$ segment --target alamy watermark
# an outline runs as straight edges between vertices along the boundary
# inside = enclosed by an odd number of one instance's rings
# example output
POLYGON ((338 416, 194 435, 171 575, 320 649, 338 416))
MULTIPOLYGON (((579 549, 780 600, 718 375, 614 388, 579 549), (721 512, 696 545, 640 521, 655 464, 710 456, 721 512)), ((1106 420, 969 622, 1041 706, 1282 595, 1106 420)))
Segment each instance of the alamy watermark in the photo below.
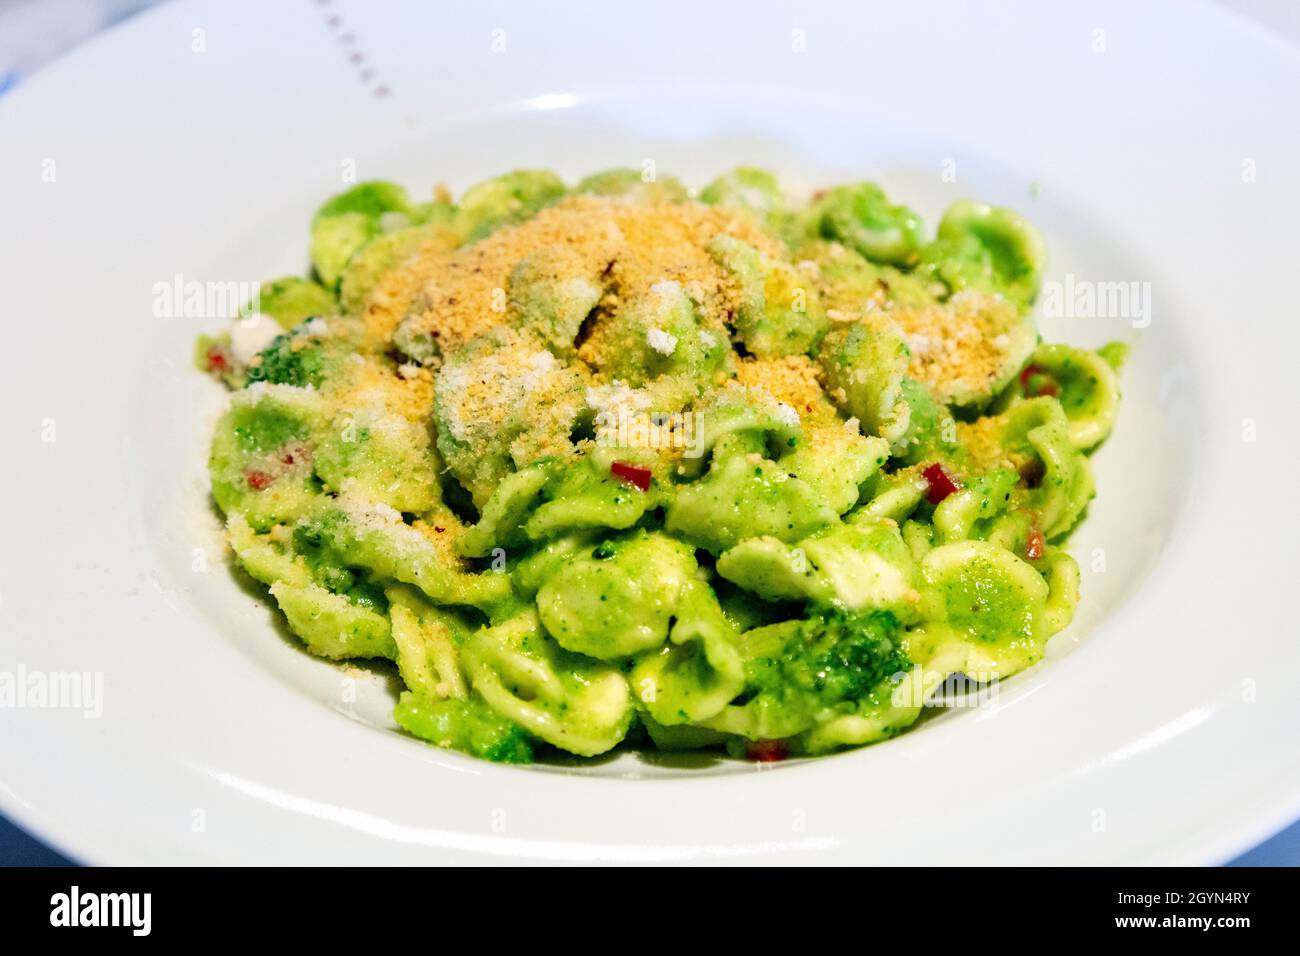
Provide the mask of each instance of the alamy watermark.
POLYGON ((148 892, 84 892, 74 883, 67 892, 56 893, 51 896, 49 922, 52 927, 112 927, 129 928, 134 936, 148 936, 151 931, 151 913, 152 895, 148 892))
POLYGON ((85 718, 96 719, 103 715, 103 672, 54 671, 30 670, 21 663, 12 671, 0 671, 0 709, 44 709, 81 710, 85 718))
POLYGON ((1063 281, 1050 281, 1043 284, 1040 294, 1040 301, 1044 315, 1051 318, 1092 319, 1120 319, 1129 321, 1134 328, 1143 329, 1150 325, 1152 314, 1151 282, 1147 281, 1096 281, 1077 278, 1073 273, 1067 273, 1063 281))
POLYGON ((181 273, 176 273, 172 278, 154 283, 151 288, 152 300, 152 313, 156 318, 171 319, 199 319, 208 320, 227 319, 244 311, 252 317, 260 311, 260 283, 234 280, 218 281, 203 281, 185 278, 181 273))
POLYGON ((705 432, 703 426, 703 414, 695 412, 658 413, 623 408, 598 412, 594 420, 596 441, 598 445, 621 448, 641 448, 661 450, 681 450, 684 458, 696 459, 704 456, 705 432))
MULTIPOLYGON (((895 676, 895 685, 890 702, 897 707, 924 707, 958 710, 975 710, 995 704, 1000 694, 1001 680, 997 675, 977 672, 963 673, 938 672, 919 668, 895 676)), ((994 713, 995 709, 984 713, 994 713)))

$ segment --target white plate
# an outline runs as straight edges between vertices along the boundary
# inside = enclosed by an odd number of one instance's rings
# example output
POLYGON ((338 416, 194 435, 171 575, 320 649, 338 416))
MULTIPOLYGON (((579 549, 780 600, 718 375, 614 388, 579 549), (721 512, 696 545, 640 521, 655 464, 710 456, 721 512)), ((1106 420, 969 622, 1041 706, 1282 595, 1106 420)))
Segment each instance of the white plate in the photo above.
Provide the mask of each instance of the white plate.
POLYGON ((71 854, 95 862, 817 861, 822 862, 1210 862, 1239 851, 1300 811, 1300 701, 1288 684, 1300 667, 1294 600, 1297 377, 1300 55, 1217 8, 1167 3, 1096 3, 1067 12, 1042 3, 573 5, 561 13, 504 5, 172 4, 103 37, 0 101, 0 258, 4 272, 4 546, 0 551, 0 675, 102 674, 102 716, 38 706, 0 710, 0 808, 71 854), (457 188, 514 166, 550 165, 566 176, 649 160, 696 183, 739 162, 771 166, 801 185, 874 177, 930 218, 962 194, 1017 206, 1043 228, 1051 247, 1050 281, 1150 283, 1151 320, 1044 317, 1046 336, 1093 346, 1118 335, 1134 344, 1118 431, 1096 459, 1099 496, 1072 547, 1085 571, 1082 612, 1039 667, 1008 682, 992 707, 945 716, 883 746, 766 770, 724 761, 691 770, 624 757, 583 770, 497 767, 425 746, 388 729, 392 689, 382 676, 312 660, 279 631, 268 605, 230 576, 206 499, 205 446, 222 394, 189 367, 192 338, 225 316, 154 315, 169 282, 247 282, 304 268, 308 216, 348 174, 457 188))

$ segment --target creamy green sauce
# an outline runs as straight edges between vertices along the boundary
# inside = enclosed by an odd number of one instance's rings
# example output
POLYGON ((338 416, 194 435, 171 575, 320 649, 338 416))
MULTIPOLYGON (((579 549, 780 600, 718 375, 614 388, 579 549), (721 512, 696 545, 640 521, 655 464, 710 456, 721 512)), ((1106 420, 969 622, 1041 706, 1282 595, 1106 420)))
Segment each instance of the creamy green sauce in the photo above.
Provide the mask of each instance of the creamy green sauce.
POLYGON ((1031 314, 1045 259, 1040 234, 1015 212, 961 200, 929 231, 918 216, 869 182, 837 186, 797 204, 767 171, 740 168, 693 192, 674 179, 612 169, 568 187, 550 172, 519 171, 422 203, 391 183, 363 183, 323 203, 310 225, 311 274, 268 281, 230 332, 201 339, 195 361, 232 391, 210 449, 211 486, 239 565, 268 588, 308 651, 333 659, 391 659, 404 685, 394 716, 409 735, 494 761, 529 762, 555 749, 590 758, 620 746, 713 750, 763 761, 887 740, 919 718, 927 696, 954 673, 996 682, 1038 661, 1049 638, 1069 623, 1078 600, 1078 567, 1062 546, 1095 493, 1088 456, 1109 434, 1118 410, 1122 344, 1095 351, 1039 342, 1031 314))

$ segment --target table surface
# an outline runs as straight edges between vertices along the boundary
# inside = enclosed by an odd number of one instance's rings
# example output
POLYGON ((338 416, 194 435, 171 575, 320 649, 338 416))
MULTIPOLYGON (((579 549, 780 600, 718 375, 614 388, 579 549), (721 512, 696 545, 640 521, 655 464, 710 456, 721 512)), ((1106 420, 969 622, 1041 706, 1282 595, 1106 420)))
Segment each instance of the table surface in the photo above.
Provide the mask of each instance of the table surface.
MULTIPOLYGON (((153 4, 157 0, 0 0, 0 96, 27 74, 97 32, 153 4)), ((0 866, 64 866, 77 864, 0 816, 0 866)), ((1292 0, 1217 0, 1225 5, 1264 23, 1295 42, 1300 42, 1300 4, 1292 0)), ((1229 866, 1300 866, 1300 821, 1230 862, 1229 866)))

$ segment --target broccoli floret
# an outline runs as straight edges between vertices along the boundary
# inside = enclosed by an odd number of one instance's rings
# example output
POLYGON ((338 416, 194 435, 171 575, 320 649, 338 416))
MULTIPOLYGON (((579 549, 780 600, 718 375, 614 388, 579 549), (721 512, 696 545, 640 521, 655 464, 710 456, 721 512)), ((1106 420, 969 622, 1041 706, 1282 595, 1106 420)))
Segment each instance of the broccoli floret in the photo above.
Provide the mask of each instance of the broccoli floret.
POLYGON ((845 701, 859 700, 892 675, 910 670, 912 664, 898 644, 899 625, 893 615, 887 612, 856 614, 829 610, 806 622, 802 647, 787 659, 787 676, 814 693, 823 704, 832 705, 845 701))
POLYGON ((259 381, 301 387, 318 387, 324 375, 326 362, 320 346, 291 333, 287 333, 276 337, 247 370, 247 382, 251 384, 259 381))
POLYGON ((871 695, 883 682, 911 669, 912 663, 899 645, 900 625, 889 612, 853 613, 832 609, 819 611, 798 623, 797 628, 784 631, 785 641, 771 653, 751 658, 747 664, 747 692, 754 698, 764 698, 766 707, 783 712, 791 724, 810 722, 814 714, 827 709, 842 709, 871 695))
POLYGON ((533 758, 532 739, 519 725, 498 714, 476 693, 465 699, 432 700, 405 690, 401 695, 394 714, 396 722, 410 734, 440 746, 497 762, 512 763, 530 763, 533 758))

